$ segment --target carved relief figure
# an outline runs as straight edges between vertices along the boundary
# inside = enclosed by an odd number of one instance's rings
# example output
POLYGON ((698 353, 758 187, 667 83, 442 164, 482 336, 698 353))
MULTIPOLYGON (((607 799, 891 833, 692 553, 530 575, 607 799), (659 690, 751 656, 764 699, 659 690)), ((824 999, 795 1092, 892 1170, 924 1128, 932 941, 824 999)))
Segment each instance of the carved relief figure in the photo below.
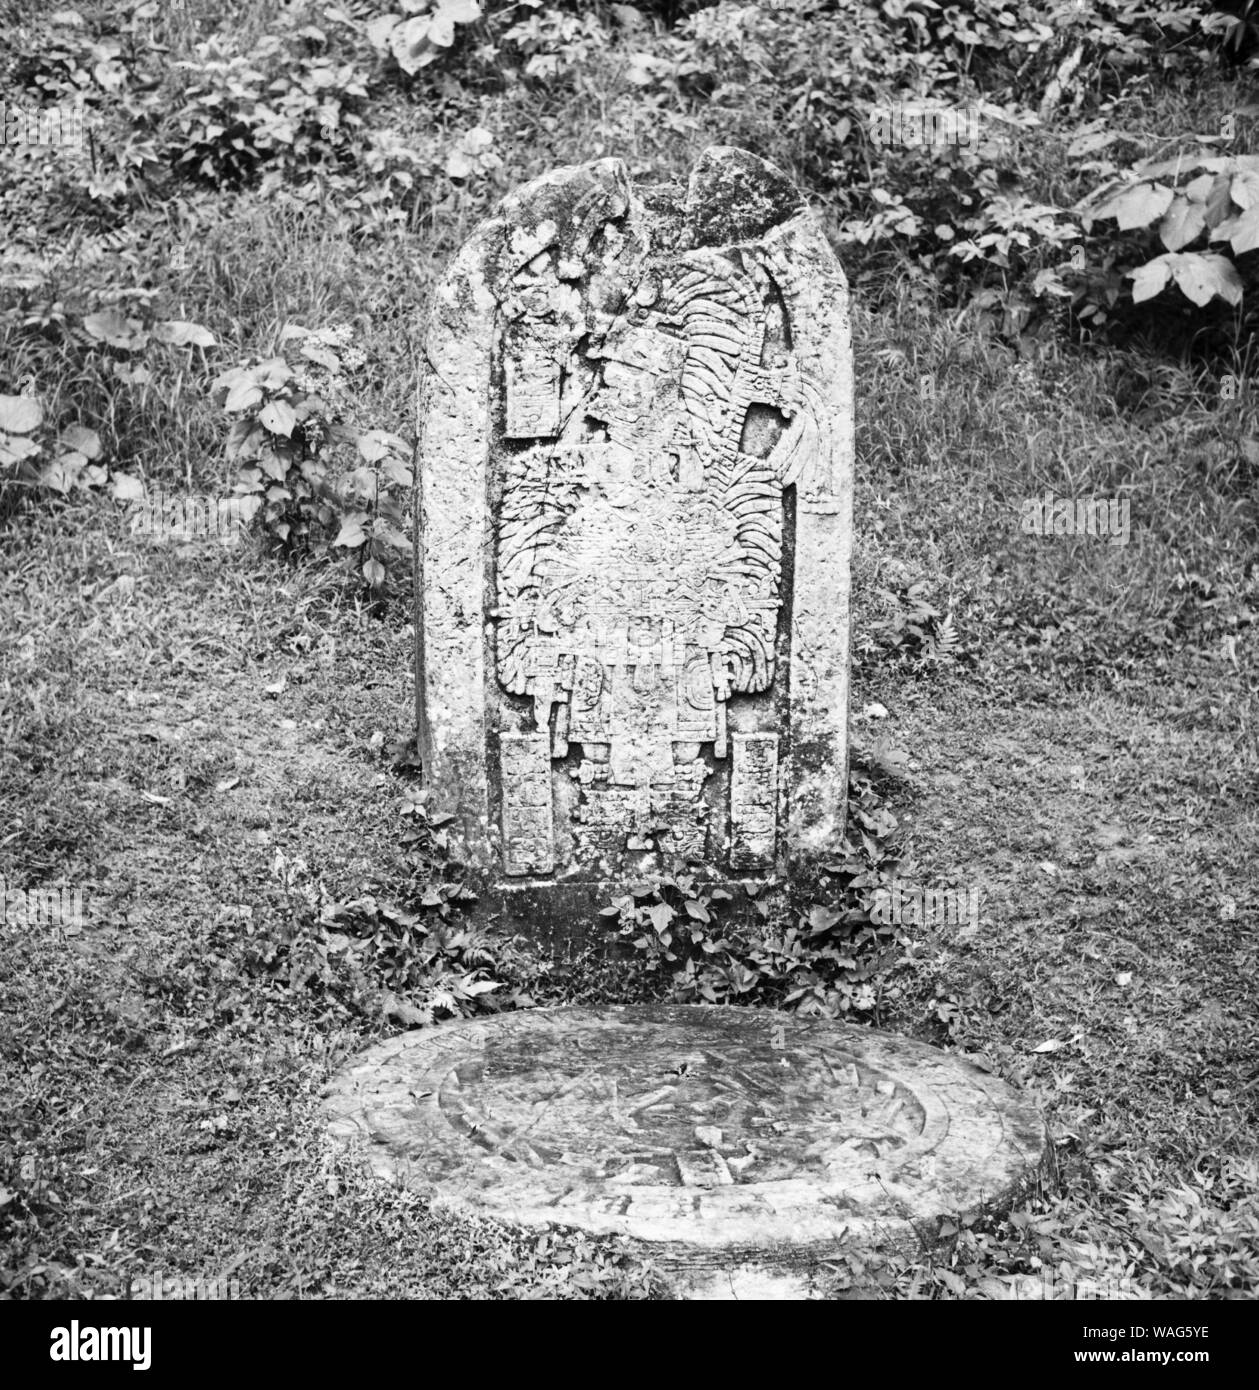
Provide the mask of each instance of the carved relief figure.
MULTIPOLYGON (((498 550, 497 665, 505 689, 532 698, 534 775, 580 746, 573 773, 582 788, 575 832, 585 858, 614 864, 622 851, 658 850, 698 860, 724 848, 709 844, 711 809, 703 793, 714 761, 731 758, 730 700, 769 689, 774 680, 781 603, 784 478, 792 447, 779 447, 789 420, 802 409, 783 300, 764 252, 704 250, 646 259, 611 314, 588 308, 576 344, 563 351, 552 318, 522 314, 506 335, 506 433, 531 442, 513 454, 505 470, 498 550)), ((777 808, 777 735, 768 731, 735 735, 730 860, 733 869, 765 867, 773 859, 777 808)), ((544 818, 514 815, 508 803, 508 871, 547 873, 553 865, 544 818)), ((528 291, 546 281, 551 258, 543 253, 525 274, 528 291)), ((565 287, 555 279, 551 295, 527 295, 545 314, 565 287)))
POLYGON ((628 881, 678 856, 717 876, 758 877, 828 852, 842 821, 846 771, 848 558, 851 498, 851 369, 845 280, 822 231, 786 178, 751 154, 716 146, 701 157, 687 187, 639 188, 617 159, 552 171, 513 195, 470 239, 436 293, 421 389, 424 656, 420 680, 426 768, 456 817, 458 846, 476 870, 524 900, 542 883, 628 881))

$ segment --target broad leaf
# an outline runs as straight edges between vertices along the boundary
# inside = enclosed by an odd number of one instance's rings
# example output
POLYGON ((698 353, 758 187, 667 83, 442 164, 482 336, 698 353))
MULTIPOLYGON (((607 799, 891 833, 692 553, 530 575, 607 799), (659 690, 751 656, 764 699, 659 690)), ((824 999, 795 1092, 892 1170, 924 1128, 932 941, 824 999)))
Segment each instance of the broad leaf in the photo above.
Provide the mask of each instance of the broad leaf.
POLYGON ((283 388, 292 380, 293 372, 286 360, 282 356, 261 362, 252 371, 252 379, 265 388, 276 390, 283 388))
POLYGON ((411 470, 397 458, 392 456, 385 459, 381 466, 381 472, 387 480, 401 487, 412 487, 413 477, 411 470))
POLYGON ((343 498, 360 497, 370 502, 377 500, 378 480, 376 475, 369 467, 363 466, 352 470, 343 478, 338 486, 338 491, 343 498))
POLYGON ((1174 198, 1173 190, 1165 185, 1142 182, 1125 189, 1107 200, 1092 213, 1095 219, 1115 218, 1121 230, 1132 230, 1148 226, 1162 217, 1174 198))
MULTIPOLYGON (((1192 201, 1205 203, 1217 183, 1223 176, 1204 173, 1186 184, 1181 192, 1192 201)), ((1228 183, 1227 178, 1223 178, 1223 186, 1227 191, 1228 183)))
POLYGON ((39 480, 46 486, 64 495, 68 493, 78 480, 79 472, 86 461, 81 454, 66 454, 44 467, 39 480))
POLYGON ((667 929, 675 914, 673 908, 667 904, 657 904, 649 909, 649 917, 657 934, 663 934, 667 929))
POLYGON ((1196 240, 1206 227, 1206 214, 1204 205, 1178 196, 1163 218, 1159 228, 1160 240, 1169 251, 1177 251, 1196 240))
POLYGON ((226 447, 226 453, 229 461, 245 460, 257 458, 263 438, 263 432, 252 419, 243 418, 233 422, 229 434, 226 447))
POLYGON ((829 930, 840 921, 842 914, 835 908, 823 905, 815 905, 810 909, 809 920, 812 934, 820 934, 829 930))
POLYGON ((334 546, 341 547, 356 548, 364 544, 367 539, 367 535, 362 526, 363 514, 356 514, 344 520, 337 536, 333 542, 334 546))
POLYGON ((432 58, 431 54, 425 59, 425 52, 428 47, 430 20, 428 16, 416 16, 393 29, 389 36, 390 48, 400 67, 409 75, 413 75, 432 58))
POLYGON ((113 495, 116 500, 125 502, 136 501, 143 501, 145 497, 144 485, 139 478, 128 474, 116 474, 113 481, 113 495))
POLYGON ((301 349, 301 355, 314 362, 331 372, 339 372, 341 368, 340 359, 331 351, 316 344, 310 343, 304 343, 301 349))
POLYGON ((1170 276, 1186 296, 1201 308, 1217 296, 1232 304, 1240 302, 1243 290, 1241 279, 1230 261, 1219 253, 1175 253, 1169 252, 1129 273, 1134 280, 1133 299, 1138 302, 1154 297, 1166 284, 1170 276))
POLYGON ((66 450, 76 451, 93 460, 100 456, 102 448, 98 433, 81 425, 71 425, 62 431, 58 440, 59 446, 66 450))
POLYGON ((194 322, 177 320, 158 323, 154 325, 153 336, 159 341, 178 346, 193 345, 203 347, 211 347, 216 345, 216 340, 212 334, 202 326, 194 322))
POLYGON ((1033 295, 1038 298, 1043 297, 1046 293, 1061 297, 1071 297, 1072 291, 1062 280, 1055 270, 1049 269, 1039 270, 1033 280, 1032 291, 1033 295))
POLYGON ((263 399, 262 389, 247 377, 238 381, 230 388, 223 407, 228 413, 252 409, 263 399))
POLYGON ((401 531, 378 518, 373 525, 373 532, 375 537, 384 541, 392 547, 403 552, 408 552, 411 548, 411 542, 401 531))
POLYGON ((1230 192, 1230 180, 1225 174, 1211 175, 1213 182, 1205 200, 1206 218, 1208 227, 1214 227, 1231 217, 1234 207, 1230 192))
POLYGON ((387 431, 374 429, 365 431, 357 440, 357 448, 364 459, 368 462, 373 462, 384 458, 393 453, 408 453, 408 446, 400 437, 387 431))
POLYGON ((1188 253, 1177 256, 1172 269, 1177 284, 1191 301, 1201 308, 1217 296, 1234 305, 1240 302, 1243 292, 1242 282, 1234 266, 1226 257, 1217 253, 1188 253))
POLYGON ((10 435, 0 432, 0 465, 8 465, 40 453, 40 446, 33 441, 18 435, 10 435))
POLYGON ((384 52, 389 48, 393 31, 400 21, 397 15, 390 14, 376 17, 369 21, 366 27, 366 31, 369 41, 377 51, 384 52))
POLYGON ((33 397, 0 395, 0 428, 11 434, 28 434, 39 426, 43 417, 43 408, 39 401, 33 397))
POLYGON ((1243 170, 1232 177, 1230 184, 1230 194, 1234 203, 1243 210, 1259 206, 1259 173, 1249 170, 1243 170))
POLYGON ((291 406, 283 400, 273 400, 267 404, 259 414, 259 422, 269 431, 289 438, 297 422, 296 416, 291 406))
POLYGON ((428 42, 441 47, 448 47, 453 43, 455 32, 454 21, 442 9, 430 20, 427 34, 428 42))
POLYGON ((1220 223, 1212 235, 1211 241, 1228 239, 1236 255, 1259 248, 1259 205, 1254 205, 1237 216, 1220 223))
POLYGON ((280 457, 272 450, 268 449, 260 453, 259 462, 262 470, 270 477, 281 483, 286 480, 288 473, 288 461, 280 457))
POLYGON ((1156 296, 1165 288, 1171 272, 1171 254, 1164 254, 1130 272, 1133 282, 1133 303, 1140 303, 1156 296))
POLYGON ((140 321, 127 318, 117 310, 112 309, 85 316, 82 326, 89 334, 111 346, 128 351, 138 351, 146 345, 150 336, 140 321))

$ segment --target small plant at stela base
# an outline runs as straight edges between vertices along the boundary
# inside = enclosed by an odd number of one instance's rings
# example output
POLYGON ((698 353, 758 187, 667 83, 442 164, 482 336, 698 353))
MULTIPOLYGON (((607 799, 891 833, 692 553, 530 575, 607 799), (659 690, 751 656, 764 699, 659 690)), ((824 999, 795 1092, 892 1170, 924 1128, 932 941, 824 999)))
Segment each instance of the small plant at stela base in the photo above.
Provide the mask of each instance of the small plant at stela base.
POLYGON ((838 853, 808 884, 771 882, 731 887, 713 883, 681 863, 636 883, 601 910, 602 917, 615 919, 617 936, 645 959, 649 970, 667 978, 672 996, 682 1002, 741 1003, 782 1008, 810 1016, 870 1015, 877 1023, 881 1005, 888 998, 889 976, 907 939, 901 926, 871 920, 876 890, 912 868, 889 847, 897 825, 867 778, 855 772, 850 779, 850 830, 838 853))

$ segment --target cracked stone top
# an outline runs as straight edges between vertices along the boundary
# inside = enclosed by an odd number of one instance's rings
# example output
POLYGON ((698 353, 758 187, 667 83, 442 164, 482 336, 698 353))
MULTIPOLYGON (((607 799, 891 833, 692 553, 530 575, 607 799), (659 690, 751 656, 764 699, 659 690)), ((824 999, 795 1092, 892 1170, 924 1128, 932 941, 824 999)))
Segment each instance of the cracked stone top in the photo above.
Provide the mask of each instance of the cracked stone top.
POLYGON ((769 1011, 695 1006, 541 1010, 413 1033, 365 1052, 333 1082, 328 1103, 334 1135, 365 1139, 375 1169, 457 1207, 526 1224, 556 1223, 637 1236, 677 1252, 768 1251, 781 1259, 840 1238, 913 1240, 915 1224, 1001 1199, 1041 1162, 1042 1122, 1008 1087, 966 1062, 922 1045, 847 1025, 806 1021, 769 1011))
POLYGON ((848 680, 848 583, 852 482, 852 379, 845 279, 821 230, 785 176, 747 152, 714 147, 701 158, 687 187, 638 188, 614 158, 556 171, 518 191, 470 238, 435 295, 421 399, 421 507, 424 552, 423 685, 429 778, 456 819, 455 842, 483 877, 504 886, 627 882, 679 856, 717 878, 761 879, 829 849, 842 829, 848 680))

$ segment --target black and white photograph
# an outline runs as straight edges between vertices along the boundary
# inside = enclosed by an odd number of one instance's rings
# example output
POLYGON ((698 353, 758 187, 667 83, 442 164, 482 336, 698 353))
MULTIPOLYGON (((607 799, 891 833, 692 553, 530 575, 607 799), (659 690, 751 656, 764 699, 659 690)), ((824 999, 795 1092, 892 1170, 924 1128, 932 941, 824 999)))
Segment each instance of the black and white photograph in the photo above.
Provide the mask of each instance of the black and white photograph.
POLYGON ((1087 1363, 1222 1364, 1235 1305, 1259 1294, 1259 0, 81 0, 0 0, 0 1305, 0 1334, 46 1384, 74 1365, 184 1377, 239 1335, 301 1317, 300 1356, 388 1336, 409 1302, 852 1302, 921 1360, 954 1316, 886 1305, 1020 1304, 973 1315, 1053 1375, 1087 1363))

